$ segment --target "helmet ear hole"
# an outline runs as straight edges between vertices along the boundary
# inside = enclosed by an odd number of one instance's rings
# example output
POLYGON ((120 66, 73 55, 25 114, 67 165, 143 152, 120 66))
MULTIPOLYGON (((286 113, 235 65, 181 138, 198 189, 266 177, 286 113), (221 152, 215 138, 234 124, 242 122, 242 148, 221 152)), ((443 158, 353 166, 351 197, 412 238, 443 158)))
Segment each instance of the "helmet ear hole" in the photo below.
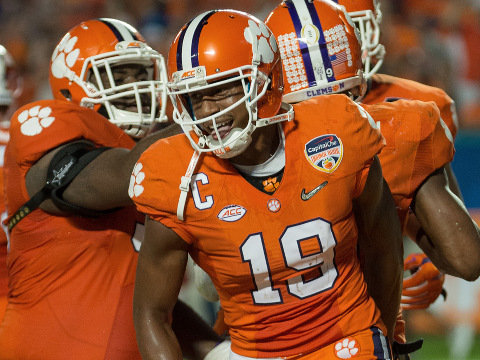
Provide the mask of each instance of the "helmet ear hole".
POLYGON ((99 114, 107 118, 109 118, 109 116, 108 112, 106 108, 103 104, 101 104, 97 111, 99 114))
POLYGON ((273 83, 273 78, 271 74, 268 77, 269 81, 267 87, 267 91, 271 91, 273 88, 272 81, 273 83))
POLYGON ((67 89, 60 89, 60 93, 69 101, 73 100, 72 99, 72 96, 69 90, 67 89))

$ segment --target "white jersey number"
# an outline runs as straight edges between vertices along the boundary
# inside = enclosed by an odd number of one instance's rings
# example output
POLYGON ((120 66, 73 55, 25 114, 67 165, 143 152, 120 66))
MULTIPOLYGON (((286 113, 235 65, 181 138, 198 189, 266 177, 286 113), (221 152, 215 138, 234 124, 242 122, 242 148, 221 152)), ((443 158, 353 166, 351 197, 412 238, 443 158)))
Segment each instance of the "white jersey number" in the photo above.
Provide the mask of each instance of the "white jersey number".
MULTIPOLYGON (((301 275, 293 277, 287 280, 287 289, 290 294, 302 299, 318 294, 332 287, 338 275, 334 262, 334 258, 336 242, 330 223, 322 219, 318 218, 306 222, 290 226, 285 229, 279 240, 286 267, 299 271, 318 268, 320 273, 316 278, 305 281, 301 275), (303 255, 300 242, 311 239, 317 239, 320 250, 317 254, 303 255)), ((256 287, 252 292, 254 304, 277 304, 283 302, 280 290, 273 287, 272 276, 266 252, 262 233, 250 234, 240 247, 243 262, 249 262, 253 281, 256 287)))

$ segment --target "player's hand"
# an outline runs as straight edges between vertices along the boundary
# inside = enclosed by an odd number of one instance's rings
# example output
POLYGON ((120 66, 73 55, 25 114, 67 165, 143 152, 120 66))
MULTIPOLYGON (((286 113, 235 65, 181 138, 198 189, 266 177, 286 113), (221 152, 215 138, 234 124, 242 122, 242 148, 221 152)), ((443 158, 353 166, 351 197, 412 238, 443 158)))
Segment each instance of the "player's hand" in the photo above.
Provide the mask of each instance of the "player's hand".
POLYGON ((231 341, 227 339, 217 345, 205 356, 203 360, 229 360, 230 353, 230 349, 231 341))
POLYGON ((425 254, 415 253, 408 256, 404 262, 404 271, 410 271, 411 275, 403 279, 403 288, 401 300, 401 307, 406 310, 419 309, 425 309, 437 299, 441 293, 446 298, 446 293, 443 287, 445 277, 443 273, 439 271, 425 254))

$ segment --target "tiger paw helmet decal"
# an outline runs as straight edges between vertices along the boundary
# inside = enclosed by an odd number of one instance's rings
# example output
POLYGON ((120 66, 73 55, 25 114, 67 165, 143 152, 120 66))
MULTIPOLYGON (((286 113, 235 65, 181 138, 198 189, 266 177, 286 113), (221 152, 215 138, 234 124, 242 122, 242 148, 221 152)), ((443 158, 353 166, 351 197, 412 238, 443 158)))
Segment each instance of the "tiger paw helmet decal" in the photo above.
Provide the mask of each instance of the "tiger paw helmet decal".
POLYGON ((271 63, 274 59, 274 54, 278 49, 276 40, 274 35, 270 33, 267 27, 262 23, 258 24, 251 20, 248 20, 249 27, 245 29, 244 34, 245 38, 252 46, 252 50, 254 54, 259 53, 261 58, 260 60, 265 63, 271 63), (252 37, 253 35, 256 39, 256 42, 252 37), (257 47, 255 50, 255 46, 257 47))
POLYGON ((60 43, 55 49, 52 55, 52 59, 51 70, 52 75, 57 78, 61 78, 65 77, 65 74, 70 74, 75 75, 71 68, 73 67, 79 56, 80 51, 78 48, 74 49, 76 43, 78 40, 77 36, 71 37, 70 33, 67 33, 60 43))

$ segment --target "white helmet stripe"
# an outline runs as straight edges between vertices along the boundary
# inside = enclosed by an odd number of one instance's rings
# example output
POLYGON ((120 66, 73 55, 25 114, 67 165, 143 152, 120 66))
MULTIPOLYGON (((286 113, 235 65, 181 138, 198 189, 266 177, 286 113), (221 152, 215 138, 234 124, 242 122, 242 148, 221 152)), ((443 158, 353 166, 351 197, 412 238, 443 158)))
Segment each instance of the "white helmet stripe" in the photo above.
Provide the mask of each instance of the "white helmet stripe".
POLYGON ((98 19, 108 26, 117 37, 119 41, 137 41, 138 39, 136 35, 135 36, 136 30, 132 27, 126 27, 126 23, 113 19, 100 18, 102 19, 98 19))
MULTIPOLYGON (((301 25, 303 40, 307 42, 308 46, 308 52, 310 57, 315 79, 317 85, 328 83, 328 77, 325 73, 324 69, 332 66, 329 64, 325 64, 322 55, 321 49, 319 43, 320 37, 323 37, 323 34, 317 34, 309 43, 309 39, 304 37, 303 32, 307 25, 310 26, 314 26, 319 32, 323 32, 323 30, 312 18, 305 0, 291 0, 297 12, 301 25)), ((335 81, 335 78, 330 79, 335 81)))
POLYGON ((199 15, 192 20, 184 31, 183 38, 181 45, 181 49, 176 50, 181 52, 181 63, 176 65, 180 65, 177 70, 184 70, 191 69, 198 66, 198 44, 200 32, 204 24, 204 20, 211 16, 215 11, 208 11, 199 15))

